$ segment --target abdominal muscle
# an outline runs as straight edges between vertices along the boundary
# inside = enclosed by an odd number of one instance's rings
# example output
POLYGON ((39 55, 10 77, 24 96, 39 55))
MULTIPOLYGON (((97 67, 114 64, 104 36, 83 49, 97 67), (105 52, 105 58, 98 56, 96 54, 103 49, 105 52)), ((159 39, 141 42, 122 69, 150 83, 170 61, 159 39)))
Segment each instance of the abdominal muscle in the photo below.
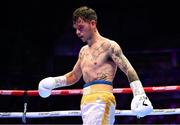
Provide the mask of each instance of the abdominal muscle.
MULTIPOLYGON (((110 47, 110 42, 106 39, 102 39, 102 41, 97 44, 96 47, 92 48, 88 47, 90 46, 85 46, 81 53, 81 57, 80 64, 81 69, 85 83, 91 82, 95 80, 103 80, 111 82, 113 81, 117 68, 117 67, 110 57, 110 51, 109 53, 110 47)), ((93 89, 99 89, 107 91, 111 91, 112 93, 112 88, 114 88, 110 85, 102 84, 97 84, 92 86, 93 89)))
MULTIPOLYGON (((108 63, 107 64, 103 64, 103 66, 91 68, 87 67, 82 70, 83 72, 83 78, 86 83, 91 82, 95 80, 102 80, 112 82, 114 78, 117 67, 112 65, 108 63)), ((99 91, 104 91, 111 92, 113 91, 113 87, 111 85, 103 84, 94 84, 96 85, 92 85, 91 88, 92 90, 99 91)))

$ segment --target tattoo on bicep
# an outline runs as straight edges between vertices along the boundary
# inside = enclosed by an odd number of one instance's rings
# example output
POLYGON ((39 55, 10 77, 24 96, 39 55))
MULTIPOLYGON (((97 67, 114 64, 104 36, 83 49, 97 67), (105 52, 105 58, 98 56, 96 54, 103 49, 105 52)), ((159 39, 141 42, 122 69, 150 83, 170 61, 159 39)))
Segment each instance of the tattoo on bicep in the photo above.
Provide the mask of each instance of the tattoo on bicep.
POLYGON ((120 68, 123 72, 127 73, 128 69, 128 65, 129 63, 125 56, 123 54, 119 53, 115 55, 114 58, 115 63, 119 66, 117 67, 121 67, 120 68))
POLYGON ((112 58, 117 65, 122 71, 127 73, 128 67, 128 60, 127 60, 119 46, 115 45, 113 45, 111 46, 112 50, 112 58))
POLYGON ((115 47, 117 46, 112 46, 112 57, 114 61, 121 70, 127 75, 130 82, 135 80, 139 79, 137 74, 126 57, 125 56, 120 49, 121 48, 115 47))
POLYGON ((128 65, 129 63, 125 56, 124 56, 122 53, 120 57, 119 57, 121 61, 122 69, 127 72, 128 69, 128 65))
POLYGON ((81 77, 82 73, 80 65, 77 65, 73 71, 74 76, 78 79, 81 77))

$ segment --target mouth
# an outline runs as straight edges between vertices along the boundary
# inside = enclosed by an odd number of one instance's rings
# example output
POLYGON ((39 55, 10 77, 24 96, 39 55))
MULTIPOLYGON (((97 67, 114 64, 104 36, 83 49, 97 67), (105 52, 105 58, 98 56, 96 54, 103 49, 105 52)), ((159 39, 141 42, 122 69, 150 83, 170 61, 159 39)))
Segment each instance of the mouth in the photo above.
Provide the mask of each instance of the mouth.
POLYGON ((82 38, 84 36, 79 36, 77 37, 82 38))
POLYGON ((83 39, 83 36, 79 36, 80 39, 83 39))

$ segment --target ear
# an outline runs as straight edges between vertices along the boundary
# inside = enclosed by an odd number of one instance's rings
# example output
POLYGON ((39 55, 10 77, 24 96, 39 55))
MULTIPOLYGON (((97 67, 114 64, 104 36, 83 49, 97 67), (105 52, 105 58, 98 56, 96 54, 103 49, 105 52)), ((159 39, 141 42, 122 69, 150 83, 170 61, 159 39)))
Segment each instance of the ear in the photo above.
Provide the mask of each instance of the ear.
POLYGON ((92 26, 96 26, 96 21, 94 20, 92 20, 90 21, 92 26))

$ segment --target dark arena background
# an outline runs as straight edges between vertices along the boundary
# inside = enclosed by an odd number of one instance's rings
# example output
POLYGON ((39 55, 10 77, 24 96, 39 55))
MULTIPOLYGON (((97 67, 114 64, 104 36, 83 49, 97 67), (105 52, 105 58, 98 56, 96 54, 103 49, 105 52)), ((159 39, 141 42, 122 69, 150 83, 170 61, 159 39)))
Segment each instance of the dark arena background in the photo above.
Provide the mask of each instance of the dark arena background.
MULTIPOLYGON (((72 14, 75 9, 83 5, 89 6, 95 9, 98 15, 98 28, 101 35, 116 41, 121 47, 123 51, 137 72, 142 82, 144 87, 169 86, 179 85, 180 81, 180 22, 179 15, 180 11, 179 4, 174 1, 150 1, 138 0, 130 1, 126 0, 122 1, 116 0, 72 0, 50 1, 26 0, 22 1, 18 0, 1 1, 1 20, 0 55, 1 59, 0 64, 0 90, 38 90, 39 81, 45 77, 63 75, 71 70, 77 60, 80 48, 85 44, 79 39, 78 39, 72 26, 72 14)), ((79 110, 81 95, 53 96, 44 99, 39 96, 13 96, 0 94, 0 112, 24 112, 24 103, 27 103, 27 112, 55 111, 68 110, 79 110)), ((138 120, 135 116, 120 116, 116 117, 115 124, 180 124, 180 114, 173 115, 161 115, 147 116, 138 120)), ((25 123, 23 123, 21 118, 0 118, 0 124, 83 124, 82 123, 81 117, 52 117, 48 118, 27 118, 25 123)), ((180 108, 180 91, 174 92, 167 92, 147 93, 155 109, 163 109, 180 108)), ((132 98, 132 94, 115 94, 117 105, 117 109, 126 110, 130 109, 130 105, 132 98)), ((129 84, 126 76, 118 68, 114 82, 114 88, 129 88, 129 84)), ((82 88, 84 83, 82 79, 72 86, 61 88, 64 89, 78 89, 82 88)), ((4 115, 0 113, 0 116, 4 115)))

